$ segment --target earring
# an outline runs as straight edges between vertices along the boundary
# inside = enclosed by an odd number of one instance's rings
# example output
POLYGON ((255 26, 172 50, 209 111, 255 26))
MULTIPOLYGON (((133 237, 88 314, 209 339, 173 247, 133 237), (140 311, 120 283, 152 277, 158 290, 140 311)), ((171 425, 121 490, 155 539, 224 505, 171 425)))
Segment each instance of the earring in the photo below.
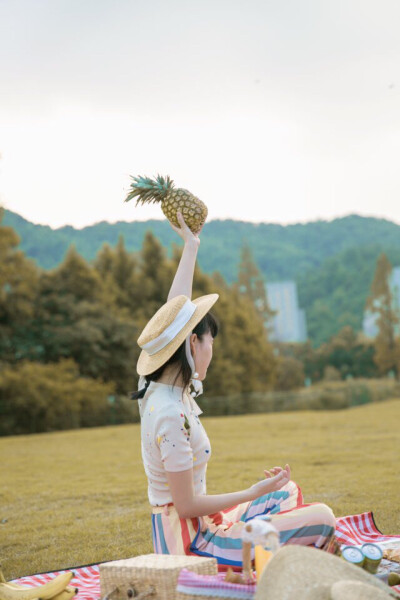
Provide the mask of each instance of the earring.
POLYGON ((200 375, 196 372, 194 372, 192 377, 193 379, 197 379, 199 376, 200 375))

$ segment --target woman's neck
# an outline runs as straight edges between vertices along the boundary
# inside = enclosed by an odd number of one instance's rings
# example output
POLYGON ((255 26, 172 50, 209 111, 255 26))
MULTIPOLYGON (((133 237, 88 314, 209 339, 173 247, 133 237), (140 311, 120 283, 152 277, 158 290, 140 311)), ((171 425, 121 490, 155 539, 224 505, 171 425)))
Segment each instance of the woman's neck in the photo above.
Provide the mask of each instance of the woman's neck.
POLYGON ((181 375, 177 376, 178 373, 176 369, 170 369, 166 368, 163 372, 162 374, 157 380, 158 383, 162 383, 167 384, 169 385, 183 388, 184 386, 181 375))

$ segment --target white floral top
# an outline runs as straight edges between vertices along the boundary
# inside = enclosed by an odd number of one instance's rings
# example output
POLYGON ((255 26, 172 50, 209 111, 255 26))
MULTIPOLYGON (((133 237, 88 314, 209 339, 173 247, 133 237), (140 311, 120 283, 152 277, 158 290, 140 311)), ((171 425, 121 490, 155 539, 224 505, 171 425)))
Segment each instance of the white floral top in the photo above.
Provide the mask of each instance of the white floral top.
POLYGON ((200 421, 199 416, 202 412, 188 390, 162 383, 151 382, 143 399, 139 399, 139 407, 141 419, 141 444, 144 467, 148 480, 148 494, 150 505, 157 506, 172 502, 172 497, 169 490, 165 471, 179 472, 193 467, 194 491, 196 495, 206 494, 206 475, 207 463, 211 454, 210 442, 205 430, 200 421))

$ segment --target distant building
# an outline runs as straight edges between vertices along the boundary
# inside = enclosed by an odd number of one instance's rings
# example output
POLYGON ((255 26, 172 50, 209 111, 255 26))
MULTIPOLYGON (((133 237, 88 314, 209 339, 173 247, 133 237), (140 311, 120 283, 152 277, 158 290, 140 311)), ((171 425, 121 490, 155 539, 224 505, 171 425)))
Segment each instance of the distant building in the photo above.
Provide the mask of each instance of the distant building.
MULTIPOLYGON (((400 266, 393 268, 390 281, 390 285, 393 301, 393 308, 400 313, 400 266)), ((378 333, 378 328, 377 324, 378 314, 367 310, 364 312, 363 323, 363 331, 366 336, 374 339, 378 333)), ((400 336, 400 324, 398 324, 396 333, 400 336)))
POLYGON ((268 301, 270 308, 276 312, 269 323, 270 339, 283 342, 305 342, 307 339, 307 331, 305 311, 299 308, 297 290, 297 284, 293 281, 266 283, 266 289, 268 301))

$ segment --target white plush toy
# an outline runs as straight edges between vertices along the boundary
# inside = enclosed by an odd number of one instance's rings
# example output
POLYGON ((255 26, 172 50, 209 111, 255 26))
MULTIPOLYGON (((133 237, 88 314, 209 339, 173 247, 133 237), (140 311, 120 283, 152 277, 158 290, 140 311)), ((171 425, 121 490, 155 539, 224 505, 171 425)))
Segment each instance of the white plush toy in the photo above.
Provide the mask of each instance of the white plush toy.
POLYGON ((229 568, 225 577, 225 581, 232 583, 240 583, 245 584, 250 583, 254 583, 254 579, 251 564, 251 548, 258 545, 274 554, 280 548, 279 531, 272 525, 270 516, 265 515, 253 518, 243 525, 242 532, 242 561, 243 569, 241 574, 235 573, 229 568))
POLYGON ((246 581, 252 581, 251 554, 251 546, 261 545, 265 549, 270 550, 273 554, 278 550, 280 545, 279 538, 279 531, 271 524, 271 518, 267 516, 263 516, 261 517, 256 517, 247 522, 243 528, 242 532, 243 552, 243 576, 246 581))

